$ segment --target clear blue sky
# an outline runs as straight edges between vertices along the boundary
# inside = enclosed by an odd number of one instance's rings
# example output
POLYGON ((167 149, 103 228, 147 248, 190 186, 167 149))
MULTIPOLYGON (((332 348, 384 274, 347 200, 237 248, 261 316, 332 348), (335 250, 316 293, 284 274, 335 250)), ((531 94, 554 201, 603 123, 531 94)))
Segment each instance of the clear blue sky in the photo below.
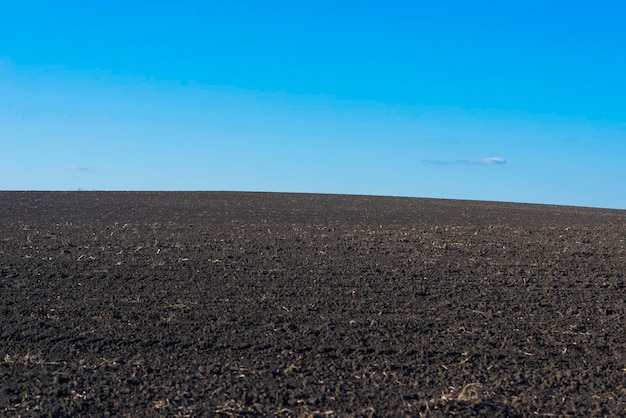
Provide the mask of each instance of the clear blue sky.
POLYGON ((229 190, 346 193, 514 201, 619 208, 626 207, 626 1, 460 1, 282 1, 154 1, 2 1, 0 5, 0 190, 229 190))

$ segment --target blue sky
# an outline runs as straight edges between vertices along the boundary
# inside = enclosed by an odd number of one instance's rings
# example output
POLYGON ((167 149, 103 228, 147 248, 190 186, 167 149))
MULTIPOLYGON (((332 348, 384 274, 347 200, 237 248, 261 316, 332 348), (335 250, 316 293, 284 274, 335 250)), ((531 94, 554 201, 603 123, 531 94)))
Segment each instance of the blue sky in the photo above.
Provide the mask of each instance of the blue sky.
POLYGON ((229 190, 345 193, 490 200, 626 208, 626 3, 618 1, 401 1, 169 1, 34 1, 1 3, 0 12, 0 190, 229 190))

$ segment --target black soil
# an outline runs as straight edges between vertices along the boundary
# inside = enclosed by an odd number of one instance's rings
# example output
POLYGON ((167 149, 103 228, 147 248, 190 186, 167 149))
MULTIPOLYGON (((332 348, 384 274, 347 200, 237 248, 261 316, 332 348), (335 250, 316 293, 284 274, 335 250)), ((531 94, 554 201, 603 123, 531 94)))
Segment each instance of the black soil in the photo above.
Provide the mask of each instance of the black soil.
POLYGON ((626 211, 485 202, 329 195, 234 193, 0 192, 0 416, 287 416, 618 416, 626 414, 626 211))

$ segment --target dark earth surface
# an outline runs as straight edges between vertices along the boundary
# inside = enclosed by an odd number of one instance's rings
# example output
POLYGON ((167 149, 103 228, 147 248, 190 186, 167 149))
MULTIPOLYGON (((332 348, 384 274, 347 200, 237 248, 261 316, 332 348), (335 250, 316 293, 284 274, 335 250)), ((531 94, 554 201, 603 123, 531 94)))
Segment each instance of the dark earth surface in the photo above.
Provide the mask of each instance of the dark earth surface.
POLYGON ((406 198, 264 193, 0 192, 0 416, 282 416, 625 416, 626 407, 626 211, 536 205, 406 198))

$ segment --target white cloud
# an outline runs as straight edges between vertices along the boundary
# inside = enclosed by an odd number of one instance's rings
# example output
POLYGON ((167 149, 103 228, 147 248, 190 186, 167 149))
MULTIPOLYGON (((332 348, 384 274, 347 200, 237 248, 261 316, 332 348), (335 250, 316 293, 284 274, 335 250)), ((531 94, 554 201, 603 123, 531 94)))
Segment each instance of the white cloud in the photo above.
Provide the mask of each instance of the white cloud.
POLYGON ((486 157, 488 158, 484 158, 476 160, 462 160, 463 163, 477 165, 487 165, 502 164, 506 164, 506 160, 504 158, 500 157, 486 157))
POLYGON ((74 164, 70 166, 70 169, 73 171, 87 171, 87 169, 78 165, 74 164))
POLYGON ((457 161, 445 160, 426 160, 422 161, 426 164, 437 165, 452 165, 456 164, 475 165, 499 165, 506 164, 506 160, 501 157, 487 157, 485 158, 477 159, 455 160, 457 161))

